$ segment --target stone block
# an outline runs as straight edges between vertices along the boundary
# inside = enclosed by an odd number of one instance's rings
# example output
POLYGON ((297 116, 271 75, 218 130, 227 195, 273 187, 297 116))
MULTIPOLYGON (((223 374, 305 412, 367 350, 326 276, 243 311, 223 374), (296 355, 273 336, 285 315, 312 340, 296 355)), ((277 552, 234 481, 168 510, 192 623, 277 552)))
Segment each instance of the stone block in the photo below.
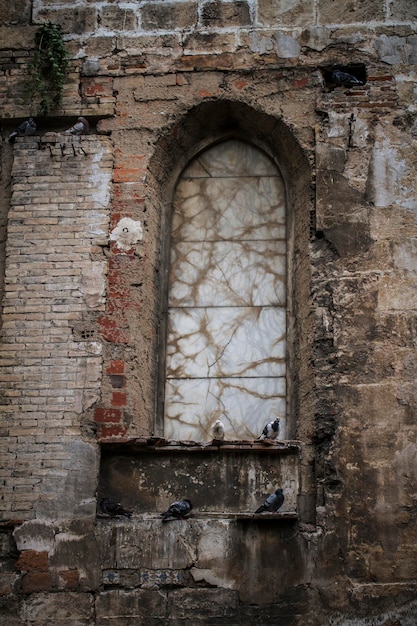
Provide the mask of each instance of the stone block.
POLYGON ((310 0, 294 0, 290 2, 286 0, 259 0, 258 5, 258 21, 263 26, 309 26, 314 22, 313 5, 310 0))
POLYGON ((114 31, 123 31, 121 32, 136 30, 137 26, 137 17, 134 11, 130 9, 122 9, 117 6, 105 5, 101 9, 99 15, 100 27, 114 31))
POLYGON ((395 0, 397 1, 391 4, 387 7, 388 18, 392 20, 401 22, 410 20, 415 21, 417 20, 417 7, 415 3, 408 0, 395 0))
POLYGON ((21 582, 21 589, 23 594, 28 594, 51 591, 53 586, 53 579, 51 573, 49 572, 31 571, 24 575, 21 582))
POLYGON ((94 610, 93 599, 90 594, 69 592, 67 593, 56 593, 52 594, 44 593, 35 594, 25 601, 23 609, 24 623, 29 623, 34 626, 44 626, 47 624, 58 624, 61 626, 87 626, 93 622, 94 618, 94 610))
POLYGON ((83 7, 78 7, 49 9, 44 7, 34 12, 34 18, 37 23, 41 23, 50 21, 60 24, 64 33, 74 33, 80 35, 89 32, 95 32, 97 29, 97 9, 94 7, 83 7))
POLYGON ((160 591, 154 591, 137 589, 132 591, 118 590, 113 590, 105 591, 98 596, 96 602, 96 616, 99 624, 105 624, 107 619, 116 618, 133 618, 150 620, 157 618, 166 618, 167 594, 160 591))
POLYGON ((18 2, 11 3, 6 0, 1 0, 0 5, 0 26, 14 25, 27 25, 31 24, 31 4, 30 0, 21 0, 18 2))
POLYGON ((234 591, 222 589, 200 589, 187 589, 175 590, 169 594, 168 609, 170 615, 176 615, 178 619, 187 619, 192 615, 195 620, 201 618, 208 619, 218 617, 227 621, 227 623, 234 623, 229 621, 238 615, 238 594, 234 591))
POLYGON ((183 28, 189 28, 197 23, 197 4, 194 2, 179 2, 177 3, 149 4, 143 6, 141 11, 142 17, 142 28, 145 30, 163 30, 168 31, 183 28))
POLYGON ((323 231, 325 235, 333 244, 341 256, 352 255, 369 248, 370 242, 369 207, 360 193, 350 186, 346 178, 339 173, 330 170, 317 172, 317 230, 323 231))
POLYGON ((384 6, 382 2, 375 3, 368 0, 358 0, 353 3, 345 3, 342 5, 332 0, 318 0, 318 10, 319 20, 321 24, 349 24, 353 22, 358 23, 367 23, 371 21, 384 21, 384 6))
POLYGON ((219 27, 229 27, 236 26, 236 27, 248 25, 251 23, 250 13, 248 4, 246 1, 238 0, 225 3, 220 0, 216 0, 213 2, 208 2, 202 6, 201 17, 201 22, 203 26, 212 28, 219 27))

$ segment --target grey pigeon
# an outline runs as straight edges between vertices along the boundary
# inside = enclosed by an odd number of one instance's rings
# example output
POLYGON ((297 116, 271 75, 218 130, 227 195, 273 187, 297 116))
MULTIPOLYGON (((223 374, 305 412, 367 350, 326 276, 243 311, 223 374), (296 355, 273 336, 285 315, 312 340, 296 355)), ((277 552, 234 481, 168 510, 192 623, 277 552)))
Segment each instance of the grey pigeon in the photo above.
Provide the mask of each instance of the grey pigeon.
POLYGON ((216 440, 223 440, 225 435, 224 426, 221 420, 216 420, 213 424, 211 428, 213 437, 216 440))
POLYGON ((179 519, 183 520, 189 515, 193 507, 191 501, 188 499, 184 499, 175 502, 170 505, 166 512, 161 514, 163 522, 171 519, 179 519))
POLYGON ((83 117, 78 117, 77 122, 71 127, 65 131, 65 134, 75 135, 79 135, 86 134, 89 132, 89 124, 87 120, 83 117))
POLYGON ((30 118, 23 122, 9 135, 8 140, 11 143, 15 143, 16 137, 33 135, 36 131, 36 124, 33 119, 34 118, 30 118))
POLYGON ((277 439, 279 435, 280 431, 280 420, 278 417, 272 422, 270 422, 266 424, 261 434, 258 438, 258 439, 262 439, 266 438, 271 439, 277 439))
POLYGON ((127 510, 119 503, 113 500, 106 498, 102 498, 99 503, 101 508, 102 512, 112 517, 119 516, 124 516, 129 518, 132 516, 132 512, 127 510))
POLYGON ((363 85, 363 82, 350 73, 344 72, 340 70, 334 70, 332 74, 332 81, 335 85, 340 86, 353 87, 351 86, 363 85))
POLYGON ((284 497, 282 488, 278 488, 274 494, 269 495, 263 503, 255 512, 257 514, 264 512, 276 512, 280 509, 284 502, 284 497))

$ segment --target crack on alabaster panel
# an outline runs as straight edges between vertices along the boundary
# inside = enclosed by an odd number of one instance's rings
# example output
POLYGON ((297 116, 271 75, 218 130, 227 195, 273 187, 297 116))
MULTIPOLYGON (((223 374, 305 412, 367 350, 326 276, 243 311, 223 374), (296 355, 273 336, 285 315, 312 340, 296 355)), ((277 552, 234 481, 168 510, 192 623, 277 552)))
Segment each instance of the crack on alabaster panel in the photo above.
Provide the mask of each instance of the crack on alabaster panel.
POLYGON ((250 145, 237 140, 229 140, 212 147, 198 156, 184 171, 183 178, 188 177, 220 177, 229 176, 233 177, 240 176, 271 176, 280 177, 278 170, 270 158, 259 150, 250 145))
POLYGON ((173 245, 171 251, 169 307, 198 306, 215 306, 220 300, 224 305, 245 306, 254 306, 267 305, 286 306, 286 241, 280 241, 208 242, 178 242, 173 245))
POLYGON ((221 419, 225 427, 225 440, 240 440, 256 439, 262 431, 266 421, 272 420, 278 415, 282 421, 282 438, 285 438, 285 430, 286 384, 285 377, 271 377, 269 378, 228 378, 196 379, 170 379, 166 381, 167 393, 165 438, 175 440, 208 441, 212 440, 211 427, 215 419, 221 419))
POLYGON ((276 376, 285 370, 286 344, 285 334, 286 314, 285 309, 274 307, 208 307, 206 308, 193 308, 173 309, 169 310, 168 328, 167 365, 166 374, 168 378, 198 378, 207 376, 207 368, 210 367, 210 377, 231 376, 276 376))
POLYGON ((181 179, 176 190, 172 227, 172 242, 179 241, 260 240, 285 239, 285 196, 281 179, 274 177, 263 178, 255 177, 235 178, 181 179))

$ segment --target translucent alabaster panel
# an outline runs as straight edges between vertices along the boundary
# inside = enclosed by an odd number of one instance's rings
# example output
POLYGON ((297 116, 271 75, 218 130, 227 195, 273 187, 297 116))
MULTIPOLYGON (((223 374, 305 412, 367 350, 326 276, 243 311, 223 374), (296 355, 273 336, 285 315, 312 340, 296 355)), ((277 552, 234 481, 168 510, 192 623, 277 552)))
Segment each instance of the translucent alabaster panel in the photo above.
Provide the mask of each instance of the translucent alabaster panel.
POLYGON ((269 158, 259 150, 249 144, 236 140, 228 140, 230 141, 220 143, 212 147, 198 156, 188 167, 183 174, 184 179, 188 176, 196 177, 207 176, 205 177, 244 176, 279 176, 277 168, 269 158))
POLYGON ((208 441, 212 440, 211 426, 217 419, 221 419, 225 428, 225 439, 230 440, 242 439, 253 440, 259 436, 266 422, 273 420, 277 415, 282 417, 282 430, 285 435, 285 378, 222 378, 220 379, 171 379, 166 381, 166 396, 170 398, 166 415, 165 436, 169 439, 179 440, 208 441))
POLYGON ((258 240, 285 239, 285 206, 283 185, 280 177, 252 177, 183 179, 177 187, 172 224, 172 238, 179 241, 258 240))
POLYGON ((285 305, 286 299, 285 277, 286 273, 286 245, 285 241, 252 241, 234 242, 178 242, 173 245, 171 257, 169 306, 173 307, 188 306, 216 306, 221 300, 224 304, 236 306, 285 305))
POLYGON ((279 172, 271 160, 256 148, 238 141, 227 141, 211 148, 193 160, 184 172, 177 186, 173 204, 170 270, 169 276, 165 411, 165 436, 170 439, 209 441, 212 437, 210 429, 215 419, 221 419, 225 425, 225 440, 256 438, 267 421, 280 415, 282 421, 282 438, 285 434, 286 389, 286 206, 284 184, 279 172))
POLYGON ((285 375, 285 310, 277 307, 219 307, 210 308, 170 309, 169 320, 167 366, 166 376, 177 378, 194 378, 231 376, 238 377, 255 377, 285 375))

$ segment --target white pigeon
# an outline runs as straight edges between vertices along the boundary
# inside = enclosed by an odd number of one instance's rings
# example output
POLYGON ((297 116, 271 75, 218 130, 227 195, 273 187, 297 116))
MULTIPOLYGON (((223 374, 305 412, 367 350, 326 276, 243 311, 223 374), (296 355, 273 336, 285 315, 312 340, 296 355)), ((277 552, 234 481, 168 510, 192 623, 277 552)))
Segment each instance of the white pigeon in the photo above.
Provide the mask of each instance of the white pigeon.
POLYGON ((221 420, 216 420, 213 424, 211 428, 213 439, 219 440, 223 440, 225 435, 224 425, 223 424, 221 420))
POLYGON ((33 119, 34 118, 30 118, 23 122, 9 135, 8 140, 11 143, 15 143, 16 137, 27 136, 33 135, 36 131, 36 124, 33 119))
POLYGON ((266 438, 271 439, 278 439, 280 432, 280 420, 278 416, 275 420, 270 422, 266 424, 261 434, 257 439, 262 439, 266 438))
POLYGON ((89 124, 87 120, 83 117, 78 117, 77 121, 75 124, 65 131, 65 134, 75 135, 79 135, 86 134, 89 132, 89 124))

